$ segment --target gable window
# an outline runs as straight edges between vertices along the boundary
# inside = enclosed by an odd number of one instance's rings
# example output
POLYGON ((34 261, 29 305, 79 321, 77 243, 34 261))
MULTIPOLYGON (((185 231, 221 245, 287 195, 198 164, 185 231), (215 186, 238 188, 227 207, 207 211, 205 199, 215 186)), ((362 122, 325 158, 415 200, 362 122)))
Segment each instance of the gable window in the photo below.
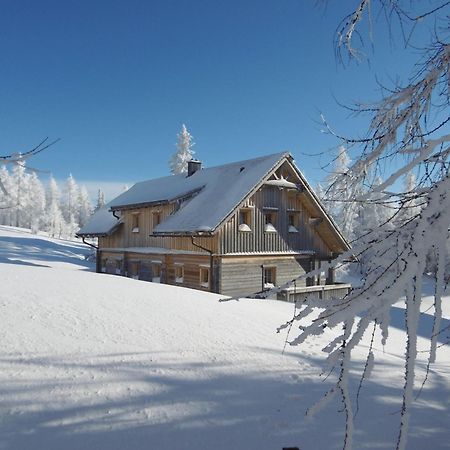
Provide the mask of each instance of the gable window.
POLYGON ((132 213, 132 224, 131 231, 134 233, 139 233, 139 229, 140 215, 139 213, 132 213))
POLYGON ((210 278, 209 267, 200 267, 200 285, 203 287, 209 287, 210 278))
POLYGON ((276 284, 276 267, 264 267, 264 288, 271 288, 275 286, 276 284))
POLYGON ((153 261, 152 264, 152 282, 159 283, 161 282, 161 262, 157 261, 153 261))
POLYGON ((272 211, 273 212, 265 212, 264 215, 264 220, 265 224, 264 229, 265 232, 276 232, 275 226, 274 225, 276 222, 276 213, 272 211))
POLYGON ((298 231, 298 214, 294 213, 289 213, 288 216, 288 232, 291 233, 297 233, 298 231))
POLYGON ((153 223, 153 228, 154 228, 161 223, 161 213, 158 211, 152 213, 153 223))
POLYGON ((175 282, 178 283, 183 283, 184 279, 184 266, 180 264, 175 264, 175 282))
POLYGON ((249 209, 241 209, 239 212, 239 223, 238 230, 240 231, 247 232, 251 231, 251 210, 249 209))

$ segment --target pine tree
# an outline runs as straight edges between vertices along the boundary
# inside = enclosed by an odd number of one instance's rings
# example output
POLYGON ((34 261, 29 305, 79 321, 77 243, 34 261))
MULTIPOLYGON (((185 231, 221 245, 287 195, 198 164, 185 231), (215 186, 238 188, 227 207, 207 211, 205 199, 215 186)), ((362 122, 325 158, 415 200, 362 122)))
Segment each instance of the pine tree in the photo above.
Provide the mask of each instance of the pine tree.
POLYGON ((188 131, 185 125, 183 123, 182 127, 181 132, 177 135, 178 139, 176 146, 177 150, 172 156, 169 161, 170 170, 172 175, 175 175, 187 172, 188 161, 192 160, 194 152, 192 149, 194 143, 191 135, 188 131))

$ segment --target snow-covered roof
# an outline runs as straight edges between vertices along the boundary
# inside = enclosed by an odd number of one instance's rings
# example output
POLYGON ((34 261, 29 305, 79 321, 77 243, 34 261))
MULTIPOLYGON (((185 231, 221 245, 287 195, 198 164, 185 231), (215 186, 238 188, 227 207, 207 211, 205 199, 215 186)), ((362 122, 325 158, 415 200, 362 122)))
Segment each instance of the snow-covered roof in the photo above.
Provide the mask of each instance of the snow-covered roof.
POLYGON ((106 204, 105 206, 101 208, 92 215, 90 219, 77 233, 78 236, 103 236, 111 234, 121 223, 116 217, 114 217, 110 210, 110 204, 106 204))
MULTIPOLYGON (((283 152, 257 158, 199 170, 189 177, 184 174, 167 176, 137 183, 127 191, 123 193, 110 202, 108 206, 112 210, 117 210, 175 201, 180 200, 180 208, 156 227, 153 233, 186 233, 213 232, 221 223, 283 158, 290 156, 290 153, 283 152), (189 201, 182 201, 188 197, 189 201)), ((108 221, 104 211, 99 211, 94 215, 89 223, 78 232, 79 235, 108 233, 116 219, 111 214, 108 221), (95 217, 100 213, 101 217, 95 217)))

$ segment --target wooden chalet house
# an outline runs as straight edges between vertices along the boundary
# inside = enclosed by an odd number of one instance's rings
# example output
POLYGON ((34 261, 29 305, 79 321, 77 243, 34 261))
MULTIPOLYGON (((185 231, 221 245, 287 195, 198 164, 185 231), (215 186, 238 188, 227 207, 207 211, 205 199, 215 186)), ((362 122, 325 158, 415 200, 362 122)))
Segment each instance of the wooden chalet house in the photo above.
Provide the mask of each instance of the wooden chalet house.
MULTIPOLYGON (((327 262, 350 247, 296 165, 290 153, 279 153, 254 159, 203 169, 199 161, 194 160, 189 163, 188 173, 145 181, 136 184, 93 215, 90 221, 78 232, 78 237, 98 237, 97 271, 149 281, 182 286, 234 296, 245 295, 283 284, 292 279, 313 269, 318 269, 323 261, 327 262)), ((335 284, 333 270, 305 279, 282 293, 286 300, 316 291, 320 297, 346 293, 349 286, 335 284)))

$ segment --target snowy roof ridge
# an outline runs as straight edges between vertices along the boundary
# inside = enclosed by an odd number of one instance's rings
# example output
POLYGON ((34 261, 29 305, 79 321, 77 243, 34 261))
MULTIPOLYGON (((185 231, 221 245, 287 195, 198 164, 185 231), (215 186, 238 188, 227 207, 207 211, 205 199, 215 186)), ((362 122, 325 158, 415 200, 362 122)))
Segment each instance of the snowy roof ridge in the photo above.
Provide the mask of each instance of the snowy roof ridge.
MULTIPOLYGON (((265 156, 229 163, 200 170, 188 177, 184 174, 166 176, 137 183, 128 190, 114 199, 107 205, 110 211, 172 202, 178 200, 189 199, 176 211, 157 226, 154 231, 155 234, 188 234, 204 232, 213 232, 223 221, 252 191, 283 158, 291 157, 289 152, 280 152, 265 156)), ((100 210, 91 218, 90 222, 79 231, 77 235, 107 235, 117 221, 109 211, 110 219, 105 216, 105 210, 100 210)))

